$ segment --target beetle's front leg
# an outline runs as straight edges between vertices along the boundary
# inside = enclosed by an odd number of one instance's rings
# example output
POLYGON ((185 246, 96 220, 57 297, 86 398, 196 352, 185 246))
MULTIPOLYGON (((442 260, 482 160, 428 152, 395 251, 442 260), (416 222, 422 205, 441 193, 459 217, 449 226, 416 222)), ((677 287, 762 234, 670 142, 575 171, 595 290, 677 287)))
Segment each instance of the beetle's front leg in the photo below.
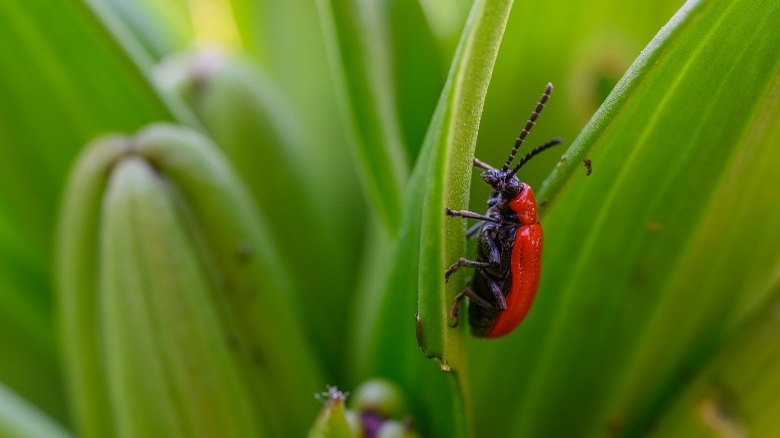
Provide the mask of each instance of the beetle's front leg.
POLYGON ((453 217, 463 217, 468 218, 475 219, 488 222, 499 223, 498 219, 485 215, 478 213, 466 210, 452 210, 446 207, 445 211, 446 215, 453 217))
POLYGON ((445 283, 449 281, 450 276, 456 272, 459 269, 464 266, 478 268, 482 268, 492 266, 493 264, 489 262, 483 262, 470 260, 463 257, 461 257, 458 261, 449 267, 445 272, 445 283))
POLYGON ((494 170, 494 168, 488 164, 483 162, 480 160, 474 157, 473 162, 473 166, 484 170, 494 170))

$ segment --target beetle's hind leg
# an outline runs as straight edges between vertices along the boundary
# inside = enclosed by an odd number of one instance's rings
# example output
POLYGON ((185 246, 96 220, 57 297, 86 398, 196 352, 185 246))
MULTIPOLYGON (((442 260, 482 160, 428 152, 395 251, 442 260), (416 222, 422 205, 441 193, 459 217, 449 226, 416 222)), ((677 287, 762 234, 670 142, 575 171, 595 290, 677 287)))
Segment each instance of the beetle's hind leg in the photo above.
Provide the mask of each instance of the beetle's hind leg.
POLYGON ((495 305, 488 303, 484 300, 480 298, 481 301, 488 304, 482 306, 491 309, 495 309, 504 310, 507 308, 506 299, 503 294, 500 285, 487 274, 484 270, 480 270, 479 273, 482 277, 485 282, 489 287, 495 299, 495 305))
POLYGON ((496 300, 496 304, 491 303, 478 295, 469 286, 455 296, 455 300, 449 314, 454 320, 450 327, 457 327, 459 323, 459 313, 461 304, 464 298, 468 297, 471 303, 475 304, 487 309, 498 309, 503 310, 507 308, 505 299, 497 282, 490 278, 484 271, 480 270, 479 273, 488 285, 496 300))
POLYGON ((493 264, 489 262, 483 262, 470 260, 465 258, 461 257, 458 261, 449 267, 445 272, 445 283, 449 281, 450 276, 462 267, 464 266, 476 268, 483 268, 493 266, 493 264))
POLYGON ((490 303, 486 301, 477 295, 471 288, 468 287, 455 296, 455 301, 450 311, 450 315, 454 320, 450 327, 454 328, 458 326, 459 322, 459 311, 461 303, 466 296, 474 303, 483 307, 490 308, 494 307, 490 303))

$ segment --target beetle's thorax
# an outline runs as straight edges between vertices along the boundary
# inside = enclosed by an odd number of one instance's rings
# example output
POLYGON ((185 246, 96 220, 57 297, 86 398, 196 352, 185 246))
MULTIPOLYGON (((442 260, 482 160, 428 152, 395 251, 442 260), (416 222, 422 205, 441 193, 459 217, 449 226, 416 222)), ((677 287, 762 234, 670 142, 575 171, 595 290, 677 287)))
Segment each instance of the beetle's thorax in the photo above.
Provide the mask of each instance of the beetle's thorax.
POLYGON ((531 188, 528 184, 519 181, 516 175, 507 178, 509 171, 498 169, 489 169, 482 173, 483 180, 492 186, 493 191, 488 201, 489 209, 489 215, 500 218, 505 222, 527 225, 539 222, 536 207, 535 197, 531 188))

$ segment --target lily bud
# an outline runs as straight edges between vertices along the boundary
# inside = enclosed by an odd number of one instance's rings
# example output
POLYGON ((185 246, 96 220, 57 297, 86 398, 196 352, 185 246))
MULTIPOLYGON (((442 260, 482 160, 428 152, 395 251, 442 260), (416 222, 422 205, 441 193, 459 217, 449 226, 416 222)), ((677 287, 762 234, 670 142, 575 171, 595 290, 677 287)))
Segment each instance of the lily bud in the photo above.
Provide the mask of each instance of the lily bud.
POLYGON ((419 434, 417 434, 409 424, 405 424, 402 422, 394 420, 389 420, 384 422, 377 432, 376 438, 419 438, 419 434))
POLYGON ((356 436, 352 430, 351 424, 348 418, 345 406, 346 394, 340 391, 335 387, 328 387, 328 391, 317 396, 318 399, 324 399, 324 404, 309 432, 308 438, 351 438, 356 436))
POLYGON ((366 381, 359 386, 352 401, 355 409, 359 411, 374 412, 385 418, 402 418, 409 414, 406 400, 404 395, 400 388, 394 383, 387 379, 377 378, 366 381))
POLYGON ((288 273, 275 257, 275 243, 264 229, 264 222, 234 170, 208 140, 193 131, 161 123, 145 129, 134 137, 110 136, 96 141, 85 151, 73 170, 63 204, 57 261, 61 324, 65 348, 65 364, 81 434, 86 437, 125 436, 259 436, 287 431, 304 433, 301 423, 314 413, 302 402, 322 381, 295 317, 288 273))

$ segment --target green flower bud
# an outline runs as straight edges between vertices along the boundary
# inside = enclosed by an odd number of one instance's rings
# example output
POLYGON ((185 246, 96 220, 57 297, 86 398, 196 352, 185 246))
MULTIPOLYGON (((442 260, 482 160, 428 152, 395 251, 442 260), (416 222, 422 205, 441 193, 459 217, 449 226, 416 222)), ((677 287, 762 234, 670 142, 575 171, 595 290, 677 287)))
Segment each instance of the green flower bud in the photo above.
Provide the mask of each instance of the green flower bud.
POLYGON ((257 436, 286 432, 303 435, 305 422, 314 412, 302 402, 322 381, 295 318, 288 274, 275 258, 275 247, 246 189, 223 157, 209 141, 193 131, 162 124, 149 127, 134 137, 111 136, 98 140, 86 150, 73 170, 63 204, 58 253, 58 284, 66 369, 81 434, 86 437, 127 436, 257 436))
POLYGON ((361 421, 360 414, 353 410, 347 408, 346 414, 346 418, 353 438, 361 438, 365 437, 363 425, 361 421))
POLYGON ((404 395, 395 383, 386 379, 379 378, 370 380, 364 383, 356 390, 352 400, 352 405, 357 411, 364 412, 372 412, 378 414, 387 419, 401 419, 408 414, 408 406, 404 395))
POLYGON ((345 404, 346 395, 340 391, 335 387, 329 387, 327 392, 319 394, 317 398, 325 398, 324 404, 309 432, 308 438, 351 438, 357 436, 352 432, 352 428, 347 418, 347 414, 345 404))
POLYGON ((419 435, 412 429, 410 425, 394 420, 389 420, 384 422, 377 432, 376 438, 419 438, 419 435))

